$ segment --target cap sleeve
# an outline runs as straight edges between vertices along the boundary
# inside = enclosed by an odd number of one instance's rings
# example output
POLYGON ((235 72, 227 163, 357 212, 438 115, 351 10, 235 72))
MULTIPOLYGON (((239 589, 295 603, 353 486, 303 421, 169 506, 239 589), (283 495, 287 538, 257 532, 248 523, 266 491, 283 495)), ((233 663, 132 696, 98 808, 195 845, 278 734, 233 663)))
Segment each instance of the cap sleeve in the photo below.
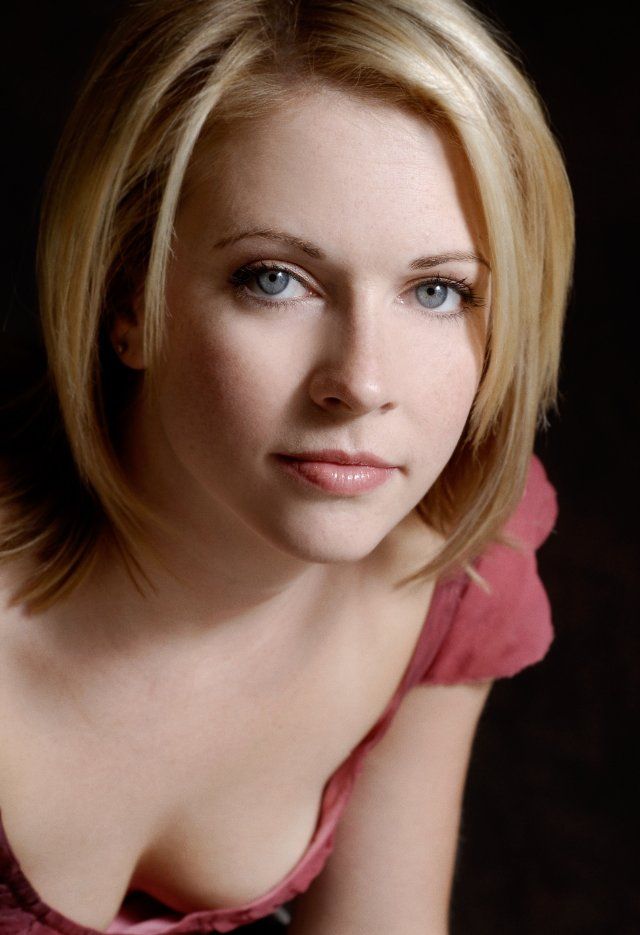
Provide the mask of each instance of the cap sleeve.
POLYGON ((553 530, 558 512, 556 492, 538 458, 532 455, 524 493, 516 509, 504 526, 504 531, 523 542, 522 550, 493 542, 474 565, 490 586, 491 594, 486 593, 476 581, 468 580, 450 626, 435 656, 420 681, 426 683, 447 684, 512 676, 524 668, 538 662, 545 656, 554 637, 549 599, 537 569, 536 551, 553 530))

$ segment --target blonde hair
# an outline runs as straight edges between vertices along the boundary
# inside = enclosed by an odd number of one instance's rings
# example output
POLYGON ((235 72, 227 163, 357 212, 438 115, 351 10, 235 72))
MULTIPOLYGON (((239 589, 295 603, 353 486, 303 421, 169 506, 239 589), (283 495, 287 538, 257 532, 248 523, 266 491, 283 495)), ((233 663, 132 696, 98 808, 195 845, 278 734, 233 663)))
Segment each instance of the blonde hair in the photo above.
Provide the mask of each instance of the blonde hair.
POLYGON ((34 610, 45 608, 75 587, 89 571, 105 534, 116 543, 134 580, 142 569, 136 554, 147 546, 144 524, 157 521, 132 490, 118 456, 118 430, 140 377, 118 363, 107 336, 115 315, 128 313, 135 288, 144 283, 144 346, 148 369, 140 379, 152 381, 161 350, 165 315, 164 285, 175 217, 196 143, 295 95, 300 85, 324 84, 412 109, 454 134, 467 156, 484 216, 492 275, 492 300, 489 333, 481 382, 467 424, 451 459, 416 509, 421 516, 447 538, 441 552, 414 577, 444 574, 464 566, 473 577, 472 562, 500 532, 522 494, 537 429, 548 427, 547 412, 556 406, 563 321, 573 261, 573 203, 562 157, 539 99, 508 40, 484 17, 460 0, 149 0, 132 5, 98 55, 65 129, 46 183, 37 258, 41 318, 48 362, 48 405, 62 431, 56 435, 63 485, 77 494, 63 514, 44 475, 26 484, 9 465, 0 492, 6 518, 0 533, 0 559, 30 557, 36 566, 12 597, 34 610))

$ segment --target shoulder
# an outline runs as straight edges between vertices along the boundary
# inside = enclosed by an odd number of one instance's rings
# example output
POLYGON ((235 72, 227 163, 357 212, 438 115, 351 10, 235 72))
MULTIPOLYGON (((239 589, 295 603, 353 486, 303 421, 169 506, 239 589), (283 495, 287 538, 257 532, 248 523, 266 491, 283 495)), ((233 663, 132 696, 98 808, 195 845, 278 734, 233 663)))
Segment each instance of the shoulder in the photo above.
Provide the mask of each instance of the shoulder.
POLYGON ((553 531, 558 513, 556 492, 539 458, 532 456, 524 492, 517 506, 502 530, 510 541, 493 541, 472 565, 482 580, 468 580, 460 592, 460 598, 444 638, 422 681, 443 684, 509 677, 544 658, 554 638, 551 607, 546 588, 539 574, 536 552, 553 531))
POLYGON ((544 466, 539 458, 533 453, 530 462, 524 492, 516 508, 505 525, 503 531, 520 540, 528 547, 538 549, 551 533, 558 517, 558 503, 556 489, 550 481, 544 466))
MULTIPOLYGON (((0 635, 4 632, 5 626, 19 616, 24 617, 26 613, 20 606, 16 606, 13 602, 14 596, 18 590, 34 571, 34 562, 25 555, 21 558, 13 556, 9 557, 0 557, 0 635)), ((0 503, 0 536, 6 533, 10 519, 0 503)))
POLYGON ((454 874, 464 787, 476 727, 491 687, 491 682, 475 685, 435 686, 420 685, 408 691, 385 734, 361 762, 358 777, 335 832, 333 847, 325 867, 306 892, 296 899, 292 932, 398 932, 398 906, 402 906, 402 932, 446 932, 452 883, 454 874))

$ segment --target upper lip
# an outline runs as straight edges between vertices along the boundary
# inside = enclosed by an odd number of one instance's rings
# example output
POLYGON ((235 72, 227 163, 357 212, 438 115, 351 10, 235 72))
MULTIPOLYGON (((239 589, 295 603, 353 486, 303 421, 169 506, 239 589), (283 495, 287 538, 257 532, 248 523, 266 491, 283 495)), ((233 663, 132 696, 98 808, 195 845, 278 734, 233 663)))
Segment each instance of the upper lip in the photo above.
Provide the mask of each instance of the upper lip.
POLYGON ((281 453, 286 457, 298 460, 329 462, 348 465, 371 466, 383 468, 392 468, 397 466, 367 451, 346 452, 340 449, 321 449, 321 450, 290 453, 281 453))

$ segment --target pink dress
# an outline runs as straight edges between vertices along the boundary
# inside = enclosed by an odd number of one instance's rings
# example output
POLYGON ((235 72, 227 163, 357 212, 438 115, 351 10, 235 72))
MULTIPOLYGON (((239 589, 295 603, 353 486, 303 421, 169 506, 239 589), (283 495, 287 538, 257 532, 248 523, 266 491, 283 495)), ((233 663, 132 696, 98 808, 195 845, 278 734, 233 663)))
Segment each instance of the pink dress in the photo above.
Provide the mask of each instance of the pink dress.
MULTIPOLYGON (((493 543, 474 564, 493 589, 489 595, 463 573, 438 581, 425 622, 402 678, 385 711, 324 785, 315 830, 303 856, 284 878, 258 898, 238 907, 179 913, 140 892, 129 892, 107 931, 113 935, 177 935, 181 933, 229 932, 267 915, 306 890, 321 871, 331 851, 336 828, 368 751, 385 734, 404 695, 415 684, 448 684, 513 676, 520 670, 543 659, 553 638, 549 601, 537 571, 535 551, 552 531, 557 517, 556 493, 537 457, 533 455, 524 496, 504 528, 523 542, 523 551, 493 543)), ((97 935, 97 931, 77 924, 43 902, 23 874, 6 838, 0 817, 0 935, 63 933, 67 935, 97 935)))

